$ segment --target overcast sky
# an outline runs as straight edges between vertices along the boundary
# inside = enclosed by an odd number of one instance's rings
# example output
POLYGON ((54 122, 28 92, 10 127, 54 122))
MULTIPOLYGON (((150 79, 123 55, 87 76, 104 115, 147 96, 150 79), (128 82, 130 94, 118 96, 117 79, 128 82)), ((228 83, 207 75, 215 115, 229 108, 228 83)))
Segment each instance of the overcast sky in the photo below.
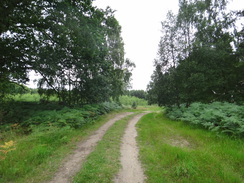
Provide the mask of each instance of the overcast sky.
MULTIPOLYGON (((136 64, 136 67, 133 72, 132 81, 132 89, 140 90, 141 89, 146 90, 147 85, 149 82, 154 69, 153 62, 157 55, 158 45, 160 39, 161 33, 161 23, 165 18, 168 11, 171 10, 175 13, 179 12, 178 11, 178 0, 112 0, 94 0, 93 5, 98 7, 104 9, 109 6, 114 10, 116 10, 115 15, 116 18, 119 22, 122 27, 122 35, 125 45, 126 58, 128 58, 136 64)), ((233 0, 231 4, 227 6, 232 10, 239 9, 244 9, 244 0, 233 0)), ((39 77, 32 74, 32 80, 33 80, 39 77)), ((29 87, 33 87, 34 85, 30 83, 29 87)))
MULTIPOLYGON (((147 85, 149 82, 154 69, 153 66, 153 61, 156 57, 158 48, 158 44, 160 39, 161 33, 161 23, 165 18, 168 11, 171 10, 175 13, 179 12, 178 11, 178 0, 123 0, 96 0, 92 3, 99 8, 105 9, 108 5, 114 10, 116 10, 115 15, 116 18, 119 22, 122 27, 122 35, 125 45, 126 58, 128 58, 136 64, 136 67, 133 72, 132 81, 132 88, 137 90, 141 89, 146 90, 147 85)), ((235 7, 240 8, 238 9, 244 8, 244 0, 234 0, 231 4, 232 9, 236 9, 235 7)))
POLYGON ((159 42, 160 38, 161 22, 165 17, 168 10, 172 10, 176 13, 178 10, 178 0, 137 0, 96 0, 92 3, 99 8, 105 8, 109 6, 114 10, 116 10, 115 15, 116 18, 119 22, 122 27, 122 37, 124 41, 125 45, 125 50, 126 54, 125 57, 129 59, 137 65, 133 72, 132 81, 132 85, 133 89, 141 89, 146 90, 146 87, 150 80, 153 70, 153 61, 156 57, 159 42))

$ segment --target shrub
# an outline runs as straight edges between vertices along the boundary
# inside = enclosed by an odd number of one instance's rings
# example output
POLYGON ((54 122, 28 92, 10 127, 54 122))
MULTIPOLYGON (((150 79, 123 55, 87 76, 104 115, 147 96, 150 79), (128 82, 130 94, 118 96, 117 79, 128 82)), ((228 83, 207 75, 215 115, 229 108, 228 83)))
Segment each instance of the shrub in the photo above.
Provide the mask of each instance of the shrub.
POLYGON ((15 107, 9 110, 8 114, 3 117, 4 119, 2 122, 0 130, 10 130, 12 124, 19 124, 24 129, 23 133, 28 133, 32 132, 35 127, 41 127, 41 129, 47 129, 50 127, 56 127, 61 128, 66 127, 75 128, 79 128, 89 123, 91 123, 100 115, 102 115, 116 109, 122 109, 117 103, 111 102, 104 102, 104 103, 89 105, 85 105, 82 107, 73 108, 65 107, 57 107, 55 110, 55 105, 49 108, 47 104, 41 104, 40 103, 38 107, 31 103, 22 103, 18 107, 17 102, 15 107))
POLYGON ((126 96, 120 96, 119 101, 122 105, 128 106, 132 106, 132 105, 134 101, 138 106, 145 106, 147 105, 147 101, 143 99, 138 98, 133 96, 128 96, 124 95, 126 96))
POLYGON ((137 108, 137 106, 136 102, 133 102, 132 104, 132 108, 135 109, 137 108))
POLYGON ((244 137, 244 106, 240 106, 235 104, 229 103, 214 102, 210 104, 195 103, 191 104, 188 108, 184 107, 183 105, 179 107, 170 107, 166 109, 166 115, 170 118, 174 120, 179 120, 191 123, 191 124, 200 125, 210 130, 228 134, 234 136, 244 137))

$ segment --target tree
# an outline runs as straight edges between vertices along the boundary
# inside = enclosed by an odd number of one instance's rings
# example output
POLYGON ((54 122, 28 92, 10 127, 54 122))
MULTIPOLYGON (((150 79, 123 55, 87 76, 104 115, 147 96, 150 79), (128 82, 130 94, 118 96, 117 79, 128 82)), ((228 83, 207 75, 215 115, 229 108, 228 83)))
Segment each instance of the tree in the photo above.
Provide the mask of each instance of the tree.
POLYGON ((8 1, 4 0, 0 2, 0 10, 1 14, 0 19, 0 56, 0 88, 2 96, 8 91, 8 87, 12 83, 25 83, 29 80, 28 75, 28 71, 31 67, 31 64, 33 60, 31 53, 34 53, 35 51, 32 46, 36 44, 34 35, 34 31, 33 26, 38 28, 42 27, 42 16, 38 20, 37 18, 40 14, 40 9, 38 8, 40 1, 21 0, 12 0, 8 1))
POLYGON ((223 101, 232 101, 244 100, 240 95, 242 92, 239 87, 243 77, 238 74, 243 72, 241 41, 241 33, 236 31, 235 23, 237 18, 235 13, 226 11, 227 1, 217 0, 211 1, 207 0, 203 1, 197 0, 192 1, 180 0, 179 3, 180 6, 178 15, 175 17, 169 12, 166 22, 162 24, 163 34, 159 46, 159 57, 155 62, 155 70, 150 84, 148 87, 149 96, 154 100, 156 98, 159 105, 171 105, 185 103, 187 107, 193 102, 197 101, 202 102, 223 101), (233 44, 237 41, 238 43, 234 48, 233 44))
POLYGON ((121 36, 121 28, 114 16, 114 11, 109 8, 105 10, 98 9, 92 6, 92 0, 65 0, 59 1, 39 0, 35 1, 31 0, 20 1, 16 0, 8 1, 1 1, 1 9, 7 8, 6 14, 2 14, 1 17, 3 24, 0 28, 1 62, 0 78, 1 82, 1 87, 3 90, 7 83, 13 82, 18 83, 24 83, 28 81, 28 72, 33 70, 41 75, 38 86, 40 93, 55 94, 58 96, 59 100, 69 105, 84 103, 95 103, 107 100, 111 97, 115 98, 122 93, 124 88, 130 80, 131 72, 131 68, 135 65, 130 61, 124 58, 124 45, 121 36))
POLYGON ((130 96, 134 96, 141 99, 147 100, 147 93, 143 90, 128 90, 128 92, 127 90, 125 94, 130 96))

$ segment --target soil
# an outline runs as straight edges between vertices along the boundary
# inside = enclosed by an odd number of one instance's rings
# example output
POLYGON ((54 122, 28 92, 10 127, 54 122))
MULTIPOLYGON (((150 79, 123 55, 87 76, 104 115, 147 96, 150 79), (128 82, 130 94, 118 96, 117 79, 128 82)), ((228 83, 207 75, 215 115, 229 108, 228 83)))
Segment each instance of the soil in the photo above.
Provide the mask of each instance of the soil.
POLYGON ((144 114, 139 114, 132 118, 129 122, 122 140, 122 143, 120 151, 121 151, 121 157, 120 159, 122 167, 117 176, 115 177, 114 182, 117 183, 143 183, 145 179, 141 165, 138 159, 138 150, 136 142, 137 131, 135 126, 138 121, 144 114))
POLYGON ((180 136, 173 136, 175 137, 170 139, 166 142, 172 146, 176 147, 185 148, 192 148, 192 144, 187 141, 187 140, 180 136))
POLYGON ((172 139, 170 143, 171 146, 183 148, 190 148, 190 144, 187 140, 183 139, 172 139))
MULTIPOLYGON (((80 170, 82 164, 89 153, 93 150, 97 143, 103 136, 108 129, 110 127, 117 121, 123 118, 128 115, 133 114, 128 112, 127 113, 123 113, 119 114, 110 120, 102 126, 90 136, 87 140, 79 142, 77 146, 77 148, 73 153, 69 155, 61 165, 59 169, 56 173, 51 181, 47 181, 46 183, 67 183, 71 182, 71 178, 80 170)), ((140 117, 141 116, 137 116, 136 120, 134 117, 134 122, 136 122, 140 117)))

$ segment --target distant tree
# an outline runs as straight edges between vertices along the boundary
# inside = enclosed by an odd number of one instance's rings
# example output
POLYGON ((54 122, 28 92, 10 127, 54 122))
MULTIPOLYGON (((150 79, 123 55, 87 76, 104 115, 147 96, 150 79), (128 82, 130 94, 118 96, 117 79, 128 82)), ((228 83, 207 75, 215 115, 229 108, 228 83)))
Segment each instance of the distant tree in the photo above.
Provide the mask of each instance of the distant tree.
POLYGON ((147 93, 143 90, 129 90, 125 93, 130 96, 134 96, 138 98, 147 100, 147 93))
POLYGON ((243 36, 242 32, 236 30, 235 23, 237 19, 237 15, 241 16, 241 13, 229 12, 226 9, 227 1, 217 0, 212 1, 186 0, 180 0, 179 3, 180 6, 178 15, 174 16, 171 12, 168 13, 166 21, 162 25, 163 35, 160 41, 159 48, 158 57, 155 61, 155 70, 152 77, 152 80, 148 86, 149 99, 153 102, 157 101, 159 105, 178 105, 184 103, 188 107, 190 103, 198 101, 202 102, 223 101, 243 101, 243 89, 240 88, 243 83, 243 74, 244 70, 243 65, 243 55, 242 50, 243 36))

